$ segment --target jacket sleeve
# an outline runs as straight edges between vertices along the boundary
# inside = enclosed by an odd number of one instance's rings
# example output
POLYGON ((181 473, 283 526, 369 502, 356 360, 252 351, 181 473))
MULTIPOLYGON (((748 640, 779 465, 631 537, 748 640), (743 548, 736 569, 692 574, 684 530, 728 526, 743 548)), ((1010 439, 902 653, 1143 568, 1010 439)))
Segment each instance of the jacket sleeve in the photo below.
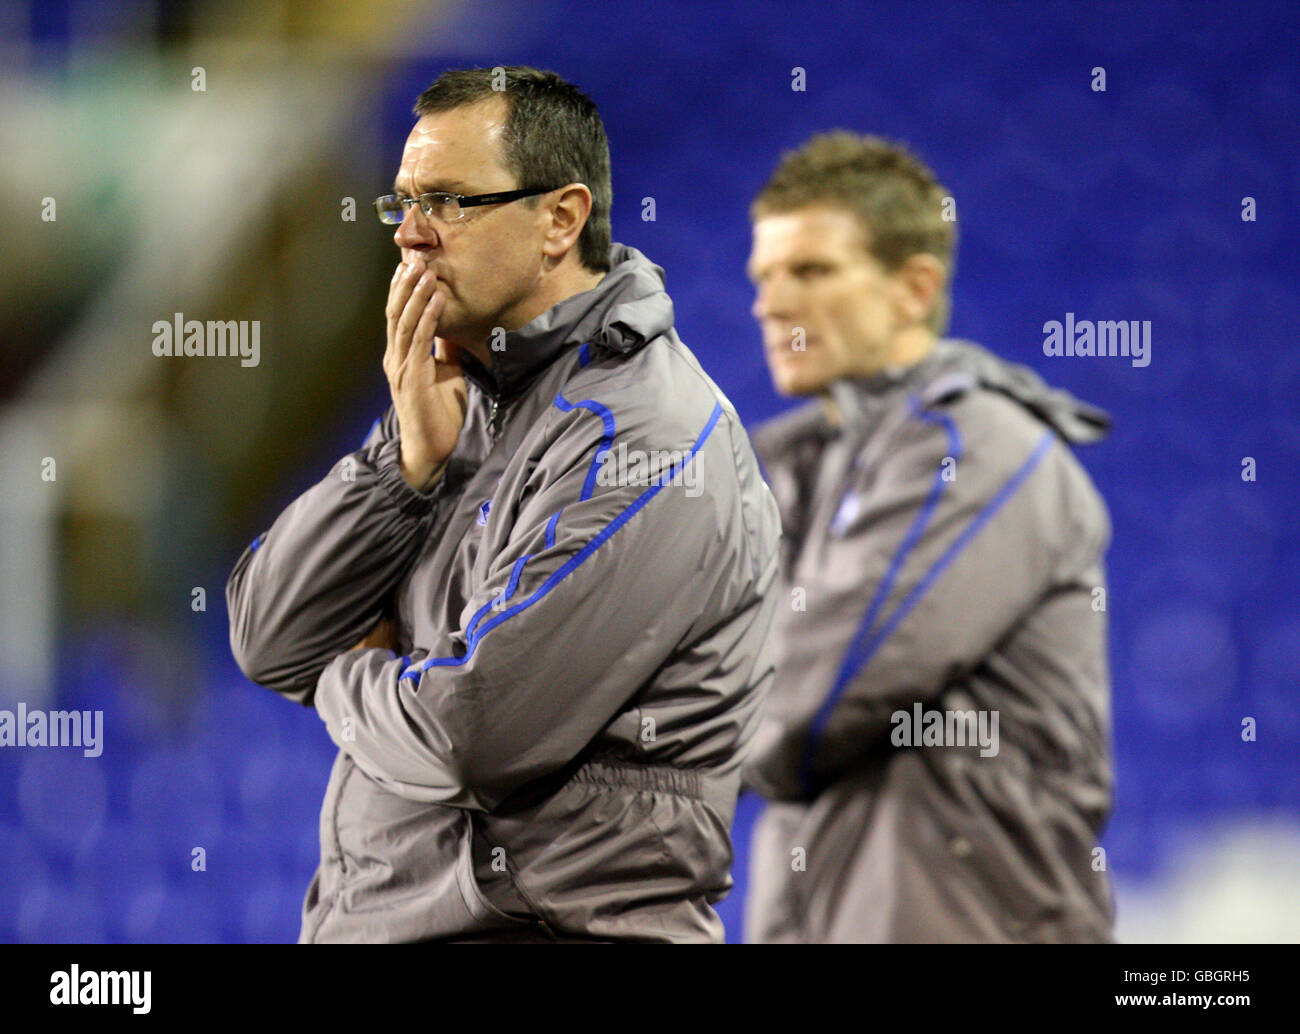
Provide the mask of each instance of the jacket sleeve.
POLYGON ((1090 513, 1072 512, 1071 499, 1078 500, 1070 458, 1052 430, 1018 411, 1012 420, 1007 409, 970 402, 915 408, 885 448, 875 470, 863 473, 848 507, 842 507, 830 543, 835 559, 826 561, 817 586, 810 586, 808 612, 787 623, 789 637, 799 635, 799 619, 813 623, 804 633, 813 638, 830 626, 840 630, 818 675, 801 683, 798 692, 771 696, 745 773, 746 783, 771 799, 810 800, 829 780, 854 767, 888 740, 893 712, 937 699, 949 682, 976 666, 1050 588, 1068 554, 1095 547, 1098 528, 1090 513))
POLYGON ((284 510, 268 531, 257 537, 238 559, 226 587, 232 652, 242 671, 251 679, 309 707, 317 678, 328 662, 365 636, 381 617, 390 589, 410 564, 426 533, 438 497, 440 482, 425 494, 412 489, 400 475, 396 419, 391 407, 372 430, 362 448, 340 459, 327 476, 284 510))
MULTIPOLYGON (((731 513, 721 500, 735 497, 736 476, 729 459, 705 466, 704 490, 694 496, 680 484, 591 484, 599 427, 575 414, 544 454, 516 499, 498 499, 488 519, 513 522, 503 548, 487 560, 484 576, 459 615, 459 627, 443 630, 436 653, 419 643, 408 658, 377 649, 352 651, 336 658, 321 675, 314 702, 334 741, 365 773, 402 797, 475 810, 490 810, 523 783, 565 767, 633 699, 703 615, 703 600, 740 566, 725 526, 731 513), (717 491, 713 478, 731 484, 717 491)), ((717 426, 720 407, 702 429, 672 447, 684 451, 727 434, 717 426)))

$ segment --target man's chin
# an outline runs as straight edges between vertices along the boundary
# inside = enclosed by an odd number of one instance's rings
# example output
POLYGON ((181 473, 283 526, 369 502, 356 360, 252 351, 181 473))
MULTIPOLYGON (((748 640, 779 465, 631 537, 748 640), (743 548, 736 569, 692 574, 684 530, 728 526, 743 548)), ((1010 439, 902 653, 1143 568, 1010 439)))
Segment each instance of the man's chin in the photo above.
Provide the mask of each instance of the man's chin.
POLYGON ((821 394, 826 390, 830 380, 787 371, 773 373, 773 382, 775 390, 780 394, 787 397, 809 397, 821 394))

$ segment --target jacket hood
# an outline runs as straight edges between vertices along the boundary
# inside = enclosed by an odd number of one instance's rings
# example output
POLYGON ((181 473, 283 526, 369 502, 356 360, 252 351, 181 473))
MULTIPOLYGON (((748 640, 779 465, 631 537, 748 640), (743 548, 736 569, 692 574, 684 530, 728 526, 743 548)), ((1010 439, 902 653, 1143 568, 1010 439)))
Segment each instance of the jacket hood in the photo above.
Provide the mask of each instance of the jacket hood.
MULTIPOLYGON (((1063 389, 1049 387, 1038 374, 1026 366, 1006 361, 972 342, 948 339, 938 343, 936 357, 943 372, 939 376, 968 374, 984 386, 1012 398, 1052 428, 1064 439, 1073 444, 1086 444, 1100 441, 1110 431, 1111 419, 1107 412, 1077 398, 1063 389)), ((931 384, 932 389, 940 385, 937 377, 931 384)))
POLYGON ((562 300, 524 326, 506 334, 503 349, 493 354, 493 367, 490 371, 469 354, 461 356, 465 371, 493 395, 511 394, 568 348, 588 342, 593 346, 628 355, 673 327, 674 307, 665 289, 664 271, 635 248, 615 243, 610 248, 610 269, 595 287, 562 300))
POLYGON ((848 424, 864 428, 880 416, 880 400, 893 389, 906 388, 928 403, 979 384, 1015 400, 1072 445, 1098 442, 1110 431, 1111 419, 1106 411, 1078 399, 1065 390, 1050 387, 1030 367, 1006 361, 973 342, 943 338, 926 358, 912 367, 889 369, 869 377, 841 380, 830 386, 830 393, 848 424))

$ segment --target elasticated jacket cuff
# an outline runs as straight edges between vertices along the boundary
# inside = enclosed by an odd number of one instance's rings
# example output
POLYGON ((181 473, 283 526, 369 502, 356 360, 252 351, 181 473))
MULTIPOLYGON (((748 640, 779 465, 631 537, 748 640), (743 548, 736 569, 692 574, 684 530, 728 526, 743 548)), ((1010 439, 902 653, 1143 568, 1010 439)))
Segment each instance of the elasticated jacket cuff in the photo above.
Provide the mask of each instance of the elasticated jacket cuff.
POLYGON ((403 514, 416 518, 427 516, 433 509, 442 481, 443 471, 439 472, 428 491, 421 492, 410 486, 401 473, 400 464, 400 439, 394 438, 383 443, 377 451, 374 461, 378 480, 403 514))

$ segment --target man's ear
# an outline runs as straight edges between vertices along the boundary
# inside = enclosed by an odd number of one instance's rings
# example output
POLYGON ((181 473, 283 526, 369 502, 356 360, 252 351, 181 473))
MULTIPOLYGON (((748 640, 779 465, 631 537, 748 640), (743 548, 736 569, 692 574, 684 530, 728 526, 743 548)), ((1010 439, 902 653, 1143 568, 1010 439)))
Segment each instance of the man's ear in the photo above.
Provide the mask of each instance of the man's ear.
POLYGON ((558 262, 576 245, 592 209, 592 195, 587 186, 581 183, 572 183, 560 189, 546 206, 550 219, 546 229, 543 246, 543 253, 558 262))
POLYGON ((927 323, 938 302, 947 282, 947 272, 942 262, 932 254, 922 252, 910 255, 893 275, 899 288, 898 301, 900 312, 906 323, 927 323))

